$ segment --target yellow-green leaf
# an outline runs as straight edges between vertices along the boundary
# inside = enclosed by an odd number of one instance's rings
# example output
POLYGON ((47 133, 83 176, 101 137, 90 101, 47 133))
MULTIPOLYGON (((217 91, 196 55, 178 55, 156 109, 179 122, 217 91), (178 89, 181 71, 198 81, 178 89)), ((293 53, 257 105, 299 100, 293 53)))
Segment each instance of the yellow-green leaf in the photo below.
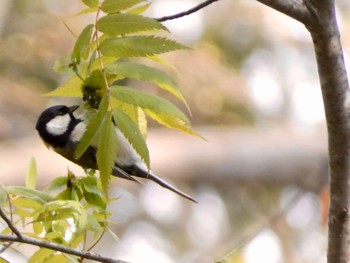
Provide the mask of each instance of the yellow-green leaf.
POLYGON ((115 57, 119 58, 132 57, 144 57, 168 52, 181 49, 185 49, 185 46, 173 40, 168 39, 160 37, 150 36, 130 36, 128 37, 114 37, 108 38, 101 42, 100 47, 101 52, 103 55, 115 57))
POLYGON ((114 13, 122 11, 131 7, 135 5, 144 1, 145 0, 117 0, 119 1, 113 0, 106 0, 102 3, 101 7, 102 11, 106 13, 114 13))
POLYGON ((82 31, 75 43, 71 57, 72 61, 73 61, 79 64, 80 62, 81 57, 84 57, 84 54, 88 47, 89 46, 92 33, 94 26, 93 24, 90 24, 86 26, 82 31))
POLYGON ((102 188, 107 198, 108 195, 108 186, 110 179, 111 173, 114 166, 114 161, 117 151, 117 139, 116 135, 115 128, 112 122, 112 112, 107 112, 101 125, 99 133, 99 138, 97 154, 97 162, 100 173, 101 182, 102 188))
POLYGON ((60 86, 54 90, 48 93, 44 94, 44 96, 49 96, 68 97, 80 97, 82 96, 81 87, 83 83, 81 79, 74 75, 64 82, 63 85, 60 86))
POLYGON ((167 31, 167 28, 159 22, 154 19, 146 17, 139 15, 129 14, 117 13, 115 14, 108 15, 99 19, 96 26, 99 31, 111 36, 130 34, 147 31, 156 30, 163 30, 167 31))
POLYGON ((37 176, 37 170, 36 163, 34 158, 31 158, 31 160, 28 169, 26 179, 26 187, 31 189, 35 189, 36 188, 37 176))
POLYGON ((40 248, 29 258, 28 263, 35 263, 42 262, 46 262, 45 259, 46 259, 51 256, 51 255, 55 253, 55 251, 45 248, 40 248))
POLYGON ((149 152, 145 141, 137 125, 130 119, 128 115, 123 112, 123 111, 117 108, 113 110, 113 117, 115 122, 117 126, 124 135, 135 150, 144 161, 149 169, 150 165, 149 152))
POLYGON ((175 81, 174 81, 164 72, 155 68, 140 64, 124 62, 116 62, 118 63, 109 64, 105 66, 106 72, 110 74, 120 75, 127 78, 142 80, 147 81, 154 83, 161 88, 169 92, 175 96, 179 99, 188 107, 187 103, 185 99, 181 93, 175 81))

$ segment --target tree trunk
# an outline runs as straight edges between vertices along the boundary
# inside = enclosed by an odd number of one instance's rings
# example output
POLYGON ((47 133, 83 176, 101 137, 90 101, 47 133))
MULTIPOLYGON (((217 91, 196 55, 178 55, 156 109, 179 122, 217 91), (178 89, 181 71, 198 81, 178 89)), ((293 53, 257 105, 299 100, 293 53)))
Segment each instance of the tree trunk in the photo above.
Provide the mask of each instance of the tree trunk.
POLYGON ((330 179, 330 194, 331 198, 330 202, 329 221, 328 252, 328 263, 345 263, 349 262, 349 245, 350 239, 349 226, 350 184, 349 186, 350 172, 350 102, 349 85, 343 58, 343 53, 340 40, 340 36, 336 20, 334 0, 292 0, 288 1, 280 0, 258 0, 258 1, 287 15, 299 21, 304 24, 311 34, 314 45, 325 110, 328 133, 329 169, 330 179))

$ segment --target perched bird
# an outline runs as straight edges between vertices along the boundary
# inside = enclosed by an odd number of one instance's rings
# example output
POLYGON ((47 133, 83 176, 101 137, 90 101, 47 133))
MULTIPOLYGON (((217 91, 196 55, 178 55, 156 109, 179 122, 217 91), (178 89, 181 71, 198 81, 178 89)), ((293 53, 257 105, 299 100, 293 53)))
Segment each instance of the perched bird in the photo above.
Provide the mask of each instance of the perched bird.
MULTIPOLYGON (((59 154, 71 161, 85 168, 98 169, 96 159, 97 147, 94 145, 90 145, 84 154, 78 159, 73 158, 77 146, 86 129, 86 124, 83 119, 74 116, 74 112, 79 108, 79 105, 68 107, 64 105, 57 105, 44 110, 40 115, 36 124, 36 129, 45 144, 59 154)), ((135 177, 150 179, 161 186, 170 190, 194 202, 198 202, 194 198, 176 188, 163 180, 148 170, 145 164, 119 129, 114 127, 117 135, 118 149, 115 164, 112 171, 112 175, 123 178, 139 182, 135 177)))

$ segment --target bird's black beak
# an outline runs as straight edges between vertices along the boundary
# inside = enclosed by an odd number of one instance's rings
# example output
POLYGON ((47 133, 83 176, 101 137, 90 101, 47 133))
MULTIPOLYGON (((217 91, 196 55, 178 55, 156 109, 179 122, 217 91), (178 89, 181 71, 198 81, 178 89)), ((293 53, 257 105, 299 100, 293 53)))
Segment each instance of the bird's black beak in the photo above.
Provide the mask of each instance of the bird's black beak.
POLYGON ((75 105, 70 107, 69 108, 69 113, 73 113, 75 111, 79 108, 79 105, 75 105))

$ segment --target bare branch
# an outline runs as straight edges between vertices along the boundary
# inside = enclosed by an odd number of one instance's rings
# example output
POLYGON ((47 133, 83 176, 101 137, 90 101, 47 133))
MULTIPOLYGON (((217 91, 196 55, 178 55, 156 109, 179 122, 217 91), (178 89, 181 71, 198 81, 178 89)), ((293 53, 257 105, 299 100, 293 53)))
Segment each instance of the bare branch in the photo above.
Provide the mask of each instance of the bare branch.
POLYGON ((23 239, 23 237, 19 230, 13 225, 11 221, 6 215, 0 207, 0 215, 3 220, 4 220, 11 230, 17 237, 19 240, 23 239))
POLYGON ((281 0, 257 0, 257 1, 274 9, 286 15, 291 17, 304 24, 309 24, 313 19, 308 9, 305 5, 303 0, 287 0, 289 1, 281 0))
POLYGON ((191 14, 196 12, 205 7, 215 2, 220 0, 207 0, 203 2, 192 8, 188 10, 174 15, 166 16, 156 19, 157 21, 162 22, 169 20, 171 20, 183 17, 191 14))
POLYGON ((5 242, 17 242, 21 243, 28 244, 53 250, 58 251, 72 255, 87 259, 90 259, 98 262, 107 263, 130 263, 122 260, 117 260, 110 258, 104 257, 100 255, 86 251, 83 251, 64 246, 53 243, 48 242, 31 238, 24 236, 21 238, 11 235, 0 235, 0 241, 5 242))

